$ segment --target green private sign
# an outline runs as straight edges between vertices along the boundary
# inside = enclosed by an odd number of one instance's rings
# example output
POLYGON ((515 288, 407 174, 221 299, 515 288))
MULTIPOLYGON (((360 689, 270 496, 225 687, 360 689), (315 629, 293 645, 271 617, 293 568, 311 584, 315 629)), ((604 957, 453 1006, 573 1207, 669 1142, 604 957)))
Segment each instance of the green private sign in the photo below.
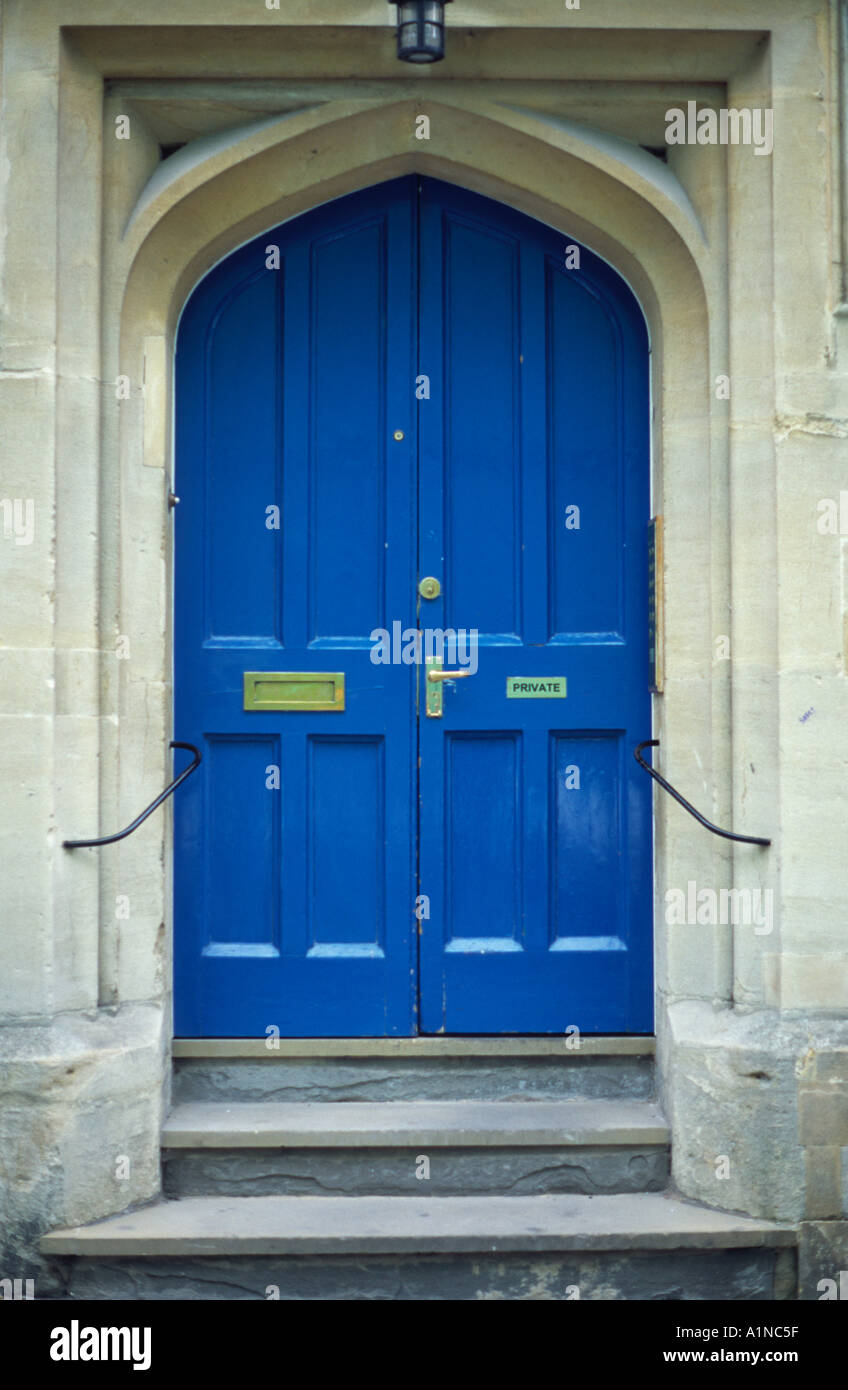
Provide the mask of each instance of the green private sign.
POLYGON ((506 698, 566 698, 567 692, 567 683, 565 677, 507 677, 506 698))

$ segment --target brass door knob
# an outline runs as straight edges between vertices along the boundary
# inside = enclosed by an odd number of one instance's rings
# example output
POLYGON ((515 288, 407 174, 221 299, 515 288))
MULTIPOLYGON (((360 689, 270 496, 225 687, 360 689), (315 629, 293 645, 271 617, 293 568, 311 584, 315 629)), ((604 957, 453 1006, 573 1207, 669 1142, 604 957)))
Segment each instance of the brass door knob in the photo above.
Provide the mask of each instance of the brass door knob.
POLYGON ((432 576, 428 576, 421 579, 418 586, 418 593, 425 599, 432 600, 438 597, 441 592, 441 586, 438 579, 432 576))

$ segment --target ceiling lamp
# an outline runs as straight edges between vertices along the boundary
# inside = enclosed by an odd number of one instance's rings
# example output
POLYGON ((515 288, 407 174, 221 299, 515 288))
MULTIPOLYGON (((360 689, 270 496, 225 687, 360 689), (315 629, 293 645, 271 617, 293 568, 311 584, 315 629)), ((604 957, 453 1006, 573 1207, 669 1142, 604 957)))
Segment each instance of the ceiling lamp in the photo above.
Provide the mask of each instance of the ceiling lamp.
POLYGON ((397 56, 402 61, 419 64, 437 62, 444 58, 445 51, 444 34, 444 6, 452 0, 389 0, 397 5, 397 56))

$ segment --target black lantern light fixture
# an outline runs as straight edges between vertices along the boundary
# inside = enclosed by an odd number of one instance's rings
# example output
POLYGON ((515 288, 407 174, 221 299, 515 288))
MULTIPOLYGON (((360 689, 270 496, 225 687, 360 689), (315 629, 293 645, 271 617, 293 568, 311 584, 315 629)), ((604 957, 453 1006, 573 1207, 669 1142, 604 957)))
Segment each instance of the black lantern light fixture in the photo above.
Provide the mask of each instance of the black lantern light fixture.
POLYGON ((444 7, 452 0, 388 0, 397 4, 397 55, 400 60, 413 63, 432 63, 443 59, 445 50, 444 33, 444 7))

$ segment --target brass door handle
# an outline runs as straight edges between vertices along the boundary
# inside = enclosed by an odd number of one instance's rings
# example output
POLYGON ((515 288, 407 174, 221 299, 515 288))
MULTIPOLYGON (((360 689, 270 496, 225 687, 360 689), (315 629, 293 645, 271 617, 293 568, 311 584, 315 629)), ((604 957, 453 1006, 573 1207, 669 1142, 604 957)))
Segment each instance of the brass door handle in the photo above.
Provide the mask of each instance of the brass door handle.
POLYGON ((473 672, 467 669, 442 670, 440 658, 428 658, 426 698, 426 714, 428 718, 441 718, 443 714, 443 682, 469 677, 473 672))

